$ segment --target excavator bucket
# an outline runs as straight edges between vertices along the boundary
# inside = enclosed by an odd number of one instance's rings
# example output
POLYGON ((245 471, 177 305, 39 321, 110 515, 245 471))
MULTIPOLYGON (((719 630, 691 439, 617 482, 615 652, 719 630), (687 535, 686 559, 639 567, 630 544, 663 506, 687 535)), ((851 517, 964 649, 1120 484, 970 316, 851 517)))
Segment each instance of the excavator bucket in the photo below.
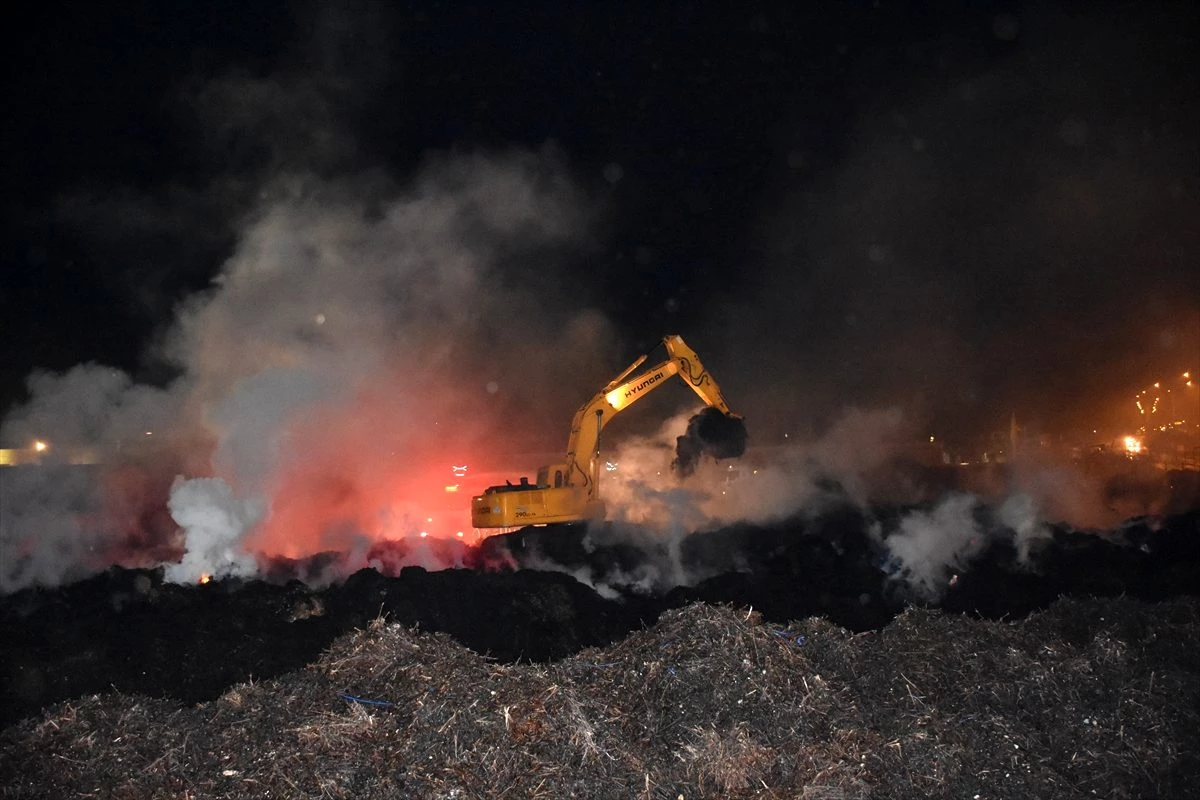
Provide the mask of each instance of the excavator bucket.
POLYGON ((684 435, 677 437, 676 446, 676 458, 673 465, 678 473, 685 476, 693 473, 702 456, 708 455, 716 459, 737 458, 745 453, 748 436, 744 422, 741 417, 724 413, 714 407, 707 407, 690 419, 687 430, 684 435))

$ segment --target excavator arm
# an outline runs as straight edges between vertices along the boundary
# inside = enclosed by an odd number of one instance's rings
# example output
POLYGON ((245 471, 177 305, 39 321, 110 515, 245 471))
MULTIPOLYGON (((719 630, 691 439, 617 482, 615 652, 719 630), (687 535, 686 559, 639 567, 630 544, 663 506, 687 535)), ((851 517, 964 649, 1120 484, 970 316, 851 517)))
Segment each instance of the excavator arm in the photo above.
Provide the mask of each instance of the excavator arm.
POLYGON ((715 380, 705 369, 697 354, 677 335, 669 335, 662 340, 667 352, 666 360, 649 369, 634 374, 648 359, 648 354, 638 358, 578 410, 573 419, 564 462, 539 468, 536 487, 528 484, 492 487, 471 502, 474 527, 489 528, 576 521, 604 516, 598 493, 600 432, 615 416, 677 375, 708 405, 727 415, 733 416, 715 380))
POLYGON ((708 405, 730 416, 730 410, 716 382, 705 369, 698 356, 679 335, 669 335, 663 341, 669 357, 663 362, 630 378, 631 374, 647 360, 647 356, 641 356, 576 412, 573 421, 567 448, 566 462, 570 467, 570 483, 588 487, 590 494, 595 495, 598 473, 598 444, 601 431, 617 415, 677 375, 708 405))

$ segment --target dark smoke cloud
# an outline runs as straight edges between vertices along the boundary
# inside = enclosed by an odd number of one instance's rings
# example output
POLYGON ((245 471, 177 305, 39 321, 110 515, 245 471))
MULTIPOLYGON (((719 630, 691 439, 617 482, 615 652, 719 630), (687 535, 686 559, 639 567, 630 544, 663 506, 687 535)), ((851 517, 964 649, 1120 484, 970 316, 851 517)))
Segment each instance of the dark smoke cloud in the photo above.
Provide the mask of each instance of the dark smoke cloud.
POLYGON ((771 242, 754 296, 730 315, 732 342, 762 342, 757 357, 739 356, 749 369, 726 380, 755 388, 743 413, 782 432, 813 419, 831 419, 846 403, 899 405, 940 434, 1002 429, 1012 413, 1043 429, 1092 428, 1119 423, 1135 386, 1195 364, 1200 347, 1195 259, 1200 243, 1194 221, 1200 214, 1200 155, 1194 136, 1200 117, 1194 86, 1200 60, 1194 45, 1194 15, 1183 5, 1130 8, 1098 5, 1066 14, 1034 10, 1004 25, 1008 55, 983 67, 945 41, 906 50, 895 81, 878 80, 893 52, 860 55, 859 110, 845 153, 832 165, 793 150, 783 181, 785 203, 766 208, 764 229, 771 242))
POLYGON ((385 6, 364 1, 335 4, 298 4, 284 25, 287 38, 268 69, 255 61, 230 67, 222 65, 219 74, 200 65, 172 94, 170 108, 188 133, 189 159, 205 166, 221 166, 216 172, 246 180, 297 172, 327 178, 365 172, 378 167, 381 160, 364 133, 366 121, 378 110, 382 87, 397 76, 390 39, 397 19, 385 6))
MULTIPOLYGON (((122 312, 144 327, 170 327, 176 303, 212 280, 214 266, 230 256, 246 219, 257 213, 287 175, 335 181, 354 174, 357 193, 364 197, 390 192, 389 181, 378 173, 380 159, 361 138, 362 122, 372 114, 374 92, 392 73, 387 44, 391 16, 378 4, 348 3, 334 6, 298 5, 289 24, 293 42, 267 66, 260 61, 231 66, 202 52, 195 54, 193 68, 161 101, 154 121, 170 127, 171 137, 147 148, 141 162, 127 165, 126 184, 112 185, 110 176, 90 176, 57 193, 47 209, 26 209, 24 222, 61 251, 120 304, 122 312), (170 165, 171 174, 164 174, 158 162, 170 165)), ((147 353, 140 365, 149 371, 162 367, 147 353)))

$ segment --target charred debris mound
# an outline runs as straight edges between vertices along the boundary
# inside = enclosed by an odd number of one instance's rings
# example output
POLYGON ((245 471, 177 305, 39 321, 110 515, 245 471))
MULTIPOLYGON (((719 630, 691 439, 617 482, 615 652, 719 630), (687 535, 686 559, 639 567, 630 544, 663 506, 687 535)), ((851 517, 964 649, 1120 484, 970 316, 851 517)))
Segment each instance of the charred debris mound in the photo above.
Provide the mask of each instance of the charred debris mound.
POLYGON ((389 576, 368 568, 322 590, 297 581, 218 581, 193 587, 164 583, 160 571, 117 569, 57 590, 26 590, 0 599, 0 727, 37 712, 48 704, 102 691, 137 692, 188 704, 214 699, 237 682, 274 677, 314 662, 337 637, 380 618, 427 632, 444 632, 482 656, 500 662, 553 662, 590 647, 606 646, 653 624, 664 612, 698 602, 752 608, 774 625, 818 616, 855 633, 883 629, 908 606, 937 608, 978 618, 1019 620, 1063 597, 1123 597, 1150 602, 1200 594, 1200 511, 1156 521, 1136 519, 1116 531, 1089 534, 1060 528, 1034 543, 1023 562, 1013 536, 992 530, 988 543, 936 598, 914 596, 871 527, 895 525, 882 511, 868 518, 862 510, 846 507, 813 518, 763 526, 739 525, 665 541, 623 526, 531 528, 492 538, 470 553, 473 568, 432 572, 409 567, 389 576))
POLYGON ((856 634, 817 617, 781 625, 746 610, 697 603, 661 613, 656 624, 611 644, 547 663, 498 663, 444 636, 381 619, 334 639, 309 665, 272 679, 234 685, 213 700, 191 706, 129 693, 112 693, 63 702, 0 732, 0 783, 13 798, 104 796, 248 798, 317 796, 330 798, 453 797, 730 798, 1194 797, 1200 795, 1200 601, 1188 597, 1151 605, 1128 598, 1061 600, 1019 622, 994 622, 928 609, 907 609, 881 631, 856 634))

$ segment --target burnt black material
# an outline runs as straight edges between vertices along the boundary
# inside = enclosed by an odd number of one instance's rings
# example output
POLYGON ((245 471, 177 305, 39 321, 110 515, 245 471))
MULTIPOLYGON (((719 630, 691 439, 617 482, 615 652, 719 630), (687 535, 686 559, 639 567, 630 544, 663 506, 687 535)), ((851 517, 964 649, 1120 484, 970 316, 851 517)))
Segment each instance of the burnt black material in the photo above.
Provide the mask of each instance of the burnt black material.
POLYGON ((226 580, 195 587, 163 583, 160 571, 114 569, 86 581, 55 590, 26 590, 0 599, 0 725, 6 725, 53 702, 112 689, 196 702, 215 698, 234 683, 273 677, 312 662, 336 636, 382 615, 391 621, 449 634, 470 648, 501 660, 555 660, 589 646, 607 644, 655 621, 664 610, 699 601, 751 606, 775 623, 819 615, 854 631, 879 629, 908 605, 929 605, 984 618, 1021 618, 1062 596, 1135 598, 1150 601, 1200 593, 1200 511, 1160 520, 1134 520, 1114 532, 1080 532, 1061 527, 1033 543, 1027 560, 1020 561, 1013 532, 997 526, 985 508, 978 515, 989 540, 936 601, 921 598, 896 579, 885 542, 901 515, 894 510, 866 511, 847 505, 816 516, 763 525, 742 524, 671 539, 626 525, 533 527, 492 538, 463 557, 476 568, 432 572, 410 567, 391 577, 367 569, 332 587, 316 591, 297 581, 271 583, 226 580))
POLYGON ((677 437, 676 458, 672 465, 678 473, 685 476, 692 474, 702 457, 707 455, 719 460, 740 457, 745 453, 748 435, 744 421, 739 417, 725 414, 714 407, 707 407, 690 419, 685 435, 677 437))

